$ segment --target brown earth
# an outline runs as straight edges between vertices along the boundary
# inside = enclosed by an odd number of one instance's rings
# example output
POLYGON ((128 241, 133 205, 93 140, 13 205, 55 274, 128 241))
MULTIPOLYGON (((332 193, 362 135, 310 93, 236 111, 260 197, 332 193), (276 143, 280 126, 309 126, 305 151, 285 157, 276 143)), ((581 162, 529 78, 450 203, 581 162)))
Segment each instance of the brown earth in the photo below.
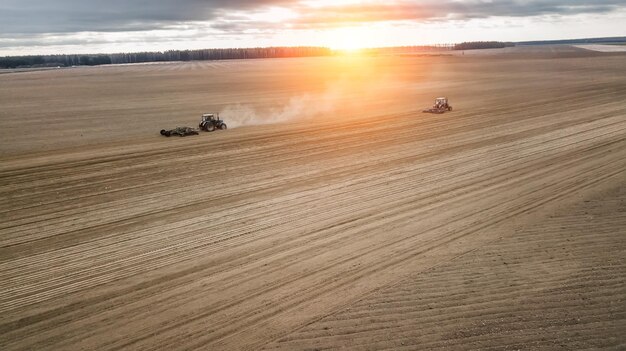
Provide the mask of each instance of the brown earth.
POLYGON ((626 56, 550 48, 543 56, 538 48, 524 54, 423 57, 352 57, 135 65, 2 74, 0 80, 2 137, 0 149, 0 350, 74 350, 369 349, 618 349, 626 347, 626 262, 626 56), (227 123, 242 127, 186 138, 159 137, 159 128, 196 124, 200 112, 222 110, 227 123), (449 95, 455 110, 440 116, 420 113, 436 95, 449 95), (270 124, 276 113, 287 123, 270 124))

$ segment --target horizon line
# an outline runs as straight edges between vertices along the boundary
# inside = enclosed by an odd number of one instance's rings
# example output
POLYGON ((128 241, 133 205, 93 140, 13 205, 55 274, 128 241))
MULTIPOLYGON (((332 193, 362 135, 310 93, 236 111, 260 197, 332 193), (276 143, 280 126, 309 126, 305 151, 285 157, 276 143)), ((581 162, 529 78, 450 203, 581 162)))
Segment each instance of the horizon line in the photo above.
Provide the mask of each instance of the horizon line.
POLYGON ((294 48, 325 49, 334 52, 346 52, 350 51, 354 52, 381 49, 406 48, 439 48, 452 47, 459 44, 470 43, 509 43, 523 45, 533 45, 550 44, 561 45, 574 44, 582 41, 615 40, 622 42, 626 42, 626 36, 612 36, 608 37, 593 37, 569 39, 549 39, 522 41, 508 41, 490 40, 468 41, 452 43, 445 43, 422 45, 417 44, 411 45, 403 45, 368 47, 346 50, 348 49, 334 49, 328 46, 300 45, 302 46, 269 46, 247 47, 219 47, 196 49, 176 49, 164 50, 142 51, 114 52, 98 52, 77 54, 71 53, 47 54, 11 55, 4 55, 0 57, 7 58, 15 57, 60 56, 91 56, 118 55, 131 54, 154 53, 183 52, 187 52, 207 50, 240 50, 263 49, 283 49, 294 48))

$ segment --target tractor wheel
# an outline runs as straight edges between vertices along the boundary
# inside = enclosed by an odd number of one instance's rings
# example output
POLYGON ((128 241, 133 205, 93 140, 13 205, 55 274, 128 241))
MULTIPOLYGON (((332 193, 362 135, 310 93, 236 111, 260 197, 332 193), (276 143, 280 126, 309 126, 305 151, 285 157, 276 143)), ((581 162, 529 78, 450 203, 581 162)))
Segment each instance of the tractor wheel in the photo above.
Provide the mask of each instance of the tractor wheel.
POLYGON ((222 123, 219 128, 222 130, 226 130, 227 129, 227 125, 224 123, 222 123))
POLYGON ((170 137, 171 136, 171 132, 169 131, 165 131, 165 135, 166 137, 170 137))
POLYGON ((207 124, 205 129, 207 132, 211 132, 215 130, 215 126, 212 124, 207 124))
POLYGON ((162 129, 161 131, 160 129, 160 134, 164 136, 166 135, 166 130, 162 129))
POLYGON ((452 111, 452 106, 449 106, 448 109, 448 111, 452 111))

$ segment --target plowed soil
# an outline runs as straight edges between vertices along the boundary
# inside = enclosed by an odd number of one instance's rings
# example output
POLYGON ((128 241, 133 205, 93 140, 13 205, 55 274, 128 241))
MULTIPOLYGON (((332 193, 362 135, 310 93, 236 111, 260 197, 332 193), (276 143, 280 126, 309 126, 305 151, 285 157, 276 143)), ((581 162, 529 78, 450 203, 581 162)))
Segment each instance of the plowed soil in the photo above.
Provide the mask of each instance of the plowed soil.
POLYGON ((165 350, 462 349, 618 349, 626 347, 626 54, 601 54, 569 47, 555 55, 555 47, 498 56, 481 55, 414 57, 319 58, 121 66, 0 74, 2 138, 0 142, 0 336, 1 350, 165 350), (159 128, 198 124, 199 113, 220 110, 240 103, 258 112, 257 120, 224 114, 226 122, 241 127, 185 138, 159 137, 159 128), (441 115, 421 114, 437 95, 448 95, 455 110, 441 115), (272 124, 272 111, 285 117, 272 124))

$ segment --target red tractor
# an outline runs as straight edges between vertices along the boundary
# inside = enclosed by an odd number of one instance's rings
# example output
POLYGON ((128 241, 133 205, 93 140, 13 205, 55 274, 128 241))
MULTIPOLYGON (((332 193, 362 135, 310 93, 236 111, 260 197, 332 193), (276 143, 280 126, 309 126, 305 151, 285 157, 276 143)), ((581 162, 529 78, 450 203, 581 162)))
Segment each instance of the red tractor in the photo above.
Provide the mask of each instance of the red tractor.
POLYGON ((436 98, 435 103, 430 109, 423 110, 423 112, 428 113, 442 114, 446 111, 452 111, 452 107, 449 103, 447 97, 438 97, 440 98, 436 98))

